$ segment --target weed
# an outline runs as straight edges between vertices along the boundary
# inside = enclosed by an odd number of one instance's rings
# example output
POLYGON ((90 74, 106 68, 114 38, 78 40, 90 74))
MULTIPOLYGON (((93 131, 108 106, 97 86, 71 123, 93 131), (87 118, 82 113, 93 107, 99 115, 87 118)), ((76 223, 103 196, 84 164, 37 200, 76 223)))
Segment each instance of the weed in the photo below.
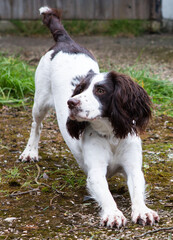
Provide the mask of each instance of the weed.
POLYGON ((62 191, 62 190, 66 188, 69 189, 74 189, 79 188, 85 186, 86 178, 80 170, 76 172, 76 171, 74 172, 69 166, 65 169, 66 168, 56 170, 51 173, 52 174, 58 174, 59 178, 55 180, 57 181, 55 182, 53 182, 52 185, 52 189, 54 190, 58 188, 58 189, 62 191))
POLYGON ((23 62, 16 58, 10 57, 6 57, 0 56, 0 66, 1 70, 0 83, 0 104, 13 104, 15 103, 22 104, 27 101, 28 101, 31 96, 33 96, 34 92, 34 73, 35 69, 32 67, 23 62))
POLYGON ((19 178, 20 177, 20 173, 18 168, 16 167, 10 169, 6 169, 6 171, 8 174, 7 173, 6 178, 11 178, 12 179, 19 178))
POLYGON ((32 184, 32 182, 31 181, 27 181, 23 183, 25 184, 22 185, 22 188, 26 188, 31 186, 32 184))

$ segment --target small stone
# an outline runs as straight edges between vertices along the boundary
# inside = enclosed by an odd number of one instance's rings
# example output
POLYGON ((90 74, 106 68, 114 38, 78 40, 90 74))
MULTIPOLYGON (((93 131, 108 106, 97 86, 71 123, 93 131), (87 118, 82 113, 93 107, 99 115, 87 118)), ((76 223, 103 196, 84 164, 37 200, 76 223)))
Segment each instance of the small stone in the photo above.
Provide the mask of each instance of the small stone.
POLYGON ((43 175, 43 179, 48 180, 49 178, 49 177, 44 171, 43 175))
POLYGON ((14 217, 6 217, 8 218, 4 219, 4 221, 8 222, 12 222, 18 218, 14 217))

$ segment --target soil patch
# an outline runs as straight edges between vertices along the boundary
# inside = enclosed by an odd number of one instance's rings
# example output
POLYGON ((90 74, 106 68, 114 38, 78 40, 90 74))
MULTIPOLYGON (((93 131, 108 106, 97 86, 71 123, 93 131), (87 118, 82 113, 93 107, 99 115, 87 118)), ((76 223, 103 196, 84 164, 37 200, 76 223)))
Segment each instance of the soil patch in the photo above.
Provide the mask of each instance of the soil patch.
MULTIPOLYGON (((78 167, 62 138, 58 128, 54 112, 50 113, 44 122, 39 152, 41 157, 39 164, 28 164, 16 163, 18 157, 25 147, 29 134, 31 122, 31 108, 21 109, 7 108, 3 107, 0 111, 0 134, 1 138, 0 147, 0 197, 1 201, 0 218, 0 231, 1 239, 116 239, 132 239, 137 236, 151 230, 172 227, 173 221, 172 160, 173 156, 172 139, 172 128, 173 130, 172 118, 164 116, 156 117, 151 122, 146 132, 142 137, 143 141, 144 159, 143 168, 147 185, 147 190, 148 194, 147 201, 148 206, 158 211, 160 216, 160 222, 156 225, 152 227, 148 226, 144 227, 131 223, 130 218, 130 200, 126 184, 124 179, 119 177, 114 177, 109 180, 110 189, 118 206, 123 212, 128 219, 128 225, 120 230, 103 228, 99 226, 98 207, 96 203, 86 198, 88 194, 85 187, 85 175, 78 167), (11 217, 15 218, 11 222, 6 220, 11 217)), ((171 235, 171 230, 164 230, 147 235, 151 239, 168 239, 171 235)), ((145 237, 141 237, 138 239, 145 239, 145 237)))

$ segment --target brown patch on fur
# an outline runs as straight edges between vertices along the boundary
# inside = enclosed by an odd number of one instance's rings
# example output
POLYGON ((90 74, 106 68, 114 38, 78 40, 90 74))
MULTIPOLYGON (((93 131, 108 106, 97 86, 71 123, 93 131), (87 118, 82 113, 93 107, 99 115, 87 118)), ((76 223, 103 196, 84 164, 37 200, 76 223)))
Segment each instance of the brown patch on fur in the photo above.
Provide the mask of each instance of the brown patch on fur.
POLYGON ((114 130, 115 136, 120 138, 124 138, 130 133, 140 133, 144 131, 151 117, 151 107, 152 103, 148 95, 145 90, 130 78, 129 76, 112 71, 108 74, 108 78, 112 81, 114 85, 114 89, 111 102, 109 108, 108 117, 112 124, 114 130))
POLYGON ((51 19, 52 17, 56 17, 59 21, 61 21, 62 11, 58 9, 52 8, 49 9, 51 10, 44 12, 46 13, 42 13, 43 17, 43 20, 42 20, 45 25, 49 27, 50 25, 51 19))
POLYGON ((74 138, 79 139, 79 138, 84 131, 86 127, 89 124, 86 122, 79 122, 75 120, 71 120, 69 117, 67 120, 66 126, 69 133, 72 138, 74 138))
POLYGON ((94 77, 95 74, 93 70, 91 69, 87 74, 85 77, 81 77, 81 79, 79 83, 75 88, 73 92, 72 97, 74 97, 74 96, 79 94, 84 91, 88 88, 91 82, 93 77, 94 77))
POLYGON ((94 56, 86 49, 81 46, 74 41, 69 35, 64 28, 61 22, 61 10, 54 9, 50 9, 52 10, 46 12, 42 14, 43 16, 43 22, 50 30, 56 43, 54 46, 49 49, 50 50, 54 50, 53 54, 52 55, 52 59, 54 58, 57 53, 61 51, 66 53, 75 54, 83 53, 87 55, 94 60, 95 60, 94 56))

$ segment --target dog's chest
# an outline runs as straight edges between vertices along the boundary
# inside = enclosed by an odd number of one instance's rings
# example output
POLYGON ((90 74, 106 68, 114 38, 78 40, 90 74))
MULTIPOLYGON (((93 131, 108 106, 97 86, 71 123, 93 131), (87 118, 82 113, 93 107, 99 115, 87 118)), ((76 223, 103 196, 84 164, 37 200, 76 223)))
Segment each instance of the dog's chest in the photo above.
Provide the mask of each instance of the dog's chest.
POLYGON ((109 176, 107 177, 112 176, 117 173, 123 173, 121 163, 122 158, 121 158, 123 151, 124 146, 123 145, 123 141, 113 136, 107 141, 109 142, 110 152, 110 158, 108 162, 107 175, 109 176))

